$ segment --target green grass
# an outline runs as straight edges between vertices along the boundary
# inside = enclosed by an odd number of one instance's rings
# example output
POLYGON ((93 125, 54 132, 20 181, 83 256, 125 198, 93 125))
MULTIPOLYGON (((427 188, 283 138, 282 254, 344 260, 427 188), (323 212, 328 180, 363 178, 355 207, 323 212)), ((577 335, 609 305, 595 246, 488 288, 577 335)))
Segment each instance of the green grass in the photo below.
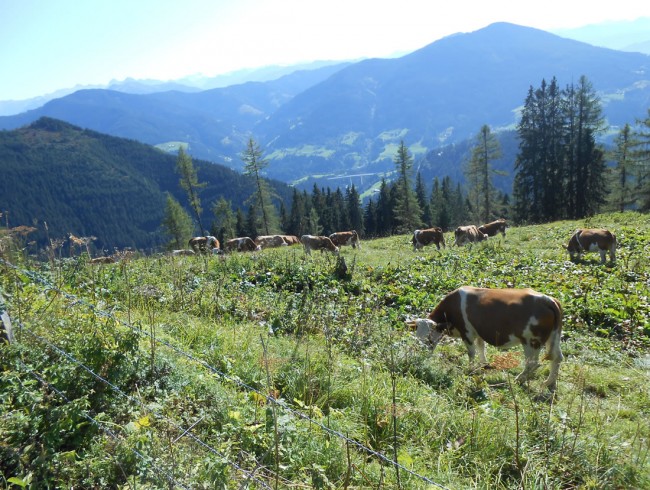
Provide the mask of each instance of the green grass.
MULTIPOLYGON (((54 287, 47 289, 24 273, 1 265, 1 301, 24 328, 45 338, 133 398, 129 400, 27 332, 18 333, 18 343, 0 348, 0 413, 0 483, 14 476, 37 487, 166 486, 164 472, 189 487, 239 488, 247 479, 233 464, 255 471, 256 478, 274 488, 430 488, 427 479, 449 488, 649 488, 650 404, 648 357, 650 342, 650 228, 647 215, 616 213, 583 220, 508 229, 507 238, 497 237, 473 247, 413 250, 408 235, 363 241, 361 250, 342 249, 349 276, 336 277, 337 259, 330 255, 306 255, 297 247, 224 257, 145 257, 95 268, 78 259, 42 264, 22 260, 18 252, 2 256, 47 279, 54 287), (469 366, 464 345, 446 338, 433 353, 423 348, 402 325, 405 319, 427 314, 446 293, 463 284, 491 287, 531 287, 560 299, 564 310, 563 361, 555 399, 541 389, 548 363, 526 387, 514 383, 522 357, 520 349, 487 352, 501 369, 477 370, 469 366), (576 227, 603 225, 616 233, 619 243, 617 263, 600 265, 598 254, 587 254, 580 263, 572 263, 562 247, 576 227), (116 431, 117 441, 83 418, 86 413, 116 431), (28 373, 31 368, 68 397, 69 403, 28 373), (219 453, 211 452, 173 425, 186 429, 219 453), (95 310, 56 291, 63 290, 95 306, 95 310), (267 402, 267 394, 280 398, 283 407, 267 402), (152 342, 150 334, 170 345, 152 342), (400 469, 390 464, 397 454, 400 469), (366 449, 385 455, 386 461, 366 449)), ((262 488, 260 481, 252 480, 251 488, 262 488)))

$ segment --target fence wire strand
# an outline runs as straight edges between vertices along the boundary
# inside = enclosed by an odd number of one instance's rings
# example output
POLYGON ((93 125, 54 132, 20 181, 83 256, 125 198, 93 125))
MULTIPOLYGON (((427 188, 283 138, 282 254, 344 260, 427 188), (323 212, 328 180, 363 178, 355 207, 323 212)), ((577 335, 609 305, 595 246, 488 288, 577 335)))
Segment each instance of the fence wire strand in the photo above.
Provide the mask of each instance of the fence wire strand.
POLYGON ((368 447, 348 437, 341 432, 328 426, 289 406, 281 400, 264 393, 233 376, 228 375, 204 361, 164 340, 157 338, 149 332, 116 317, 113 313, 102 310, 95 305, 83 299, 62 290, 33 272, 22 269, 0 258, 0 262, 20 273, 24 274, 45 287, 45 290, 50 290, 63 296, 70 301, 72 305, 81 305, 87 307, 99 316, 110 319, 131 330, 149 338, 153 341, 198 364, 214 374, 234 384, 247 391, 251 392, 264 399, 269 403, 274 404, 296 417, 306 421, 327 433, 336 437, 391 466, 395 467, 428 484, 443 490, 449 490, 448 488, 408 468, 383 454, 368 447))

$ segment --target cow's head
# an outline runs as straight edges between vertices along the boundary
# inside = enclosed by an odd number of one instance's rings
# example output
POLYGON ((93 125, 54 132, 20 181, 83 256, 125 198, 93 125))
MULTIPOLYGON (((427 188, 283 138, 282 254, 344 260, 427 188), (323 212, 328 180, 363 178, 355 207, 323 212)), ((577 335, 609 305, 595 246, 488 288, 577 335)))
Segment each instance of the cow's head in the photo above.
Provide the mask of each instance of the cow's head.
POLYGON ((445 333, 448 329, 448 325, 445 323, 438 324, 429 319, 418 319, 420 318, 405 322, 409 328, 415 332, 415 336, 432 350, 435 348, 445 333))

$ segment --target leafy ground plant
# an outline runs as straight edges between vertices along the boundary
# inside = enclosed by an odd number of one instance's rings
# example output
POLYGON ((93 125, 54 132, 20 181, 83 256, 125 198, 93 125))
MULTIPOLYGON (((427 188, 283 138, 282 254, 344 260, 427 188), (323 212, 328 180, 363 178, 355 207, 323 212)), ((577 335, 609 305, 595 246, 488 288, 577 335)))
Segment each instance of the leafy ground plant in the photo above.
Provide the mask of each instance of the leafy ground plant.
POLYGON ((1 256, 0 299, 16 325, 16 343, 0 346, 0 480, 5 487, 280 488, 630 488, 650 488, 649 364, 650 304, 650 232, 646 215, 617 213, 576 221, 508 229, 508 236, 469 247, 413 251, 408 235, 364 241, 363 250, 343 248, 348 274, 337 274, 337 258, 324 254, 307 255, 293 247, 222 257, 141 257, 94 267, 82 259, 37 263, 10 251, 1 256), (462 285, 493 287, 531 287, 558 298, 564 307, 563 354, 557 396, 545 396, 541 385, 547 366, 525 387, 513 383, 523 357, 519 350, 488 351, 492 369, 469 367, 464 346, 447 339, 431 354, 403 326, 406 319, 427 313, 446 293, 462 285), (619 237, 618 261, 601 265, 597 253, 572 263, 562 246, 576 227, 607 226, 619 237))

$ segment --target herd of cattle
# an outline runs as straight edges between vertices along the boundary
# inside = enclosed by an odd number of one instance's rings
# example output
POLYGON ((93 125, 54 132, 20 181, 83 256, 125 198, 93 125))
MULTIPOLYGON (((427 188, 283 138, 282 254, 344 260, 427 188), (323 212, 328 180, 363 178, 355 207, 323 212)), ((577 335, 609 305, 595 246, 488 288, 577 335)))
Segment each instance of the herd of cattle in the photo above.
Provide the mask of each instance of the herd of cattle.
MULTIPOLYGON (((544 346, 551 363, 549 375, 544 383, 551 391, 555 390, 560 364, 563 359, 560 344, 562 324, 562 307, 556 299, 531 289, 494 289, 465 286, 448 293, 426 318, 417 318, 406 323, 421 341, 433 350, 444 334, 462 339, 472 363, 478 350, 480 363, 487 365, 486 343, 501 348, 522 344, 525 359, 523 371, 515 379, 522 384, 531 377, 539 366, 539 354, 544 346)), ((233 252, 256 251, 271 247, 278 247, 302 244, 307 255, 313 250, 328 251, 338 255, 339 248, 346 245, 361 249, 358 233, 353 230, 324 236, 304 235, 300 238, 290 235, 261 236, 253 240, 247 236, 226 241, 221 251, 218 239, 212 236, 192 238, 189 242, 190 249, 173 251, 174 255, 233 252)), ((598 251, 604 264, 607 253, 611 261, 615 261, 616 235, 605 229, 579 229, 574 232, 565 248, 573 259, 579 259, 583 252, 598 251)), ((500 219, 480 226, 458 226, 454 232, 454 245, 459 246, 483 241, 500 233, 506 237, 507 220, 500 219)), ((437 227, 414 231, 412 241, 414 252, 434 243, 439 248, 446 247, 443 230, 437 227)))
MULTIPOLYGON (((171 255, 193 255, 199 253, 255 252, 263 249, 303 244, 305 253, 310 254, 312 250, 327 251, 338 254, 341 247, 345 245, 360 249, 361 245, 358 234, 355 230, 333 233, 328 236, 304 235, 299 238, 293 235, 266 235, 258 236, 254 240, 249 237, 240 237, 227 240, 221 249, 219 240, 213 236, 192 237, 189 241, 189 249, 173 250, 171 255)), ((615 235, 606 229, 577 229, 564 248, 569 252, 571 260, 579 259, 583 252, 598 251, 604 264, 608 253, 611 261, 615 261, 616 239, 615 235)), ((480 242, 500 234, 506 236, 507 220, 499 219, 480 226, 473 225, 459 226, 454 230, 454 245, 459 246, 480 242)), ((413 250, 416 251, 434 243, 438 249, 446 246, 443 229, 439 227, 415 230, 412 237, 413 250)))
POLYGON ((338 255, 341 246, 346 245, 361 249, 359 237, 356 230, 337 232, 327 236, 303 235, 300 239, 293 235, 266 235, 258 236, 254 240, 249 237, 240 237, 226 240, 221 250, 219 241, 215 236, 194 237, 189 240, 189 249, 173 250, 171 255, 193 255, 199 253, 208 253, 219 254, 229 252, 253 252, 268 248, 272 248, 302 244, 306 253, 310 255, 312 250, 329 251, 338 255))

